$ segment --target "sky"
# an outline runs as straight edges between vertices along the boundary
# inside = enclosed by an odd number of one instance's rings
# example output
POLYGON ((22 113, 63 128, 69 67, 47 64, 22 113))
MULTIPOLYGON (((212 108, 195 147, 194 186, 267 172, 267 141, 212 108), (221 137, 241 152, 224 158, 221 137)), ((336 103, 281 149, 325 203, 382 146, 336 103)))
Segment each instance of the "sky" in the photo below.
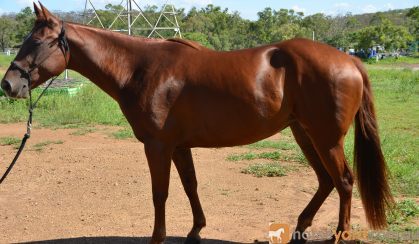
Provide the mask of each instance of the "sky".
MULTIPOLYGON (((227 8, 231 11, 236 11, 240 12, 242 17, 252 20, 257 19, 257 13, 267 7, 275 9, 285 8, 303 12, 307 15, 321 12, 330 15, 334 15, 345 14, 349 12, 354 14, 367 13, 397 9, 409 8, 415 6, 419 6, 419 0, 353 0, 351 1, 341 0, 253 0, 168 0, 178 8, 184 8, 187 10, 194 6, 199 8, 211 4, 227 8)), ((86 0, 41 0, 42 4, 51 10, 59 10, 63 11, 78 10, 84 10, 86 0)), ((0 14, 10 12, 18 12, 23 8, 27 6, 32 7, 33 0, 0 0, 0 14)), ((108 3, 118 4, 122 2, 126 2, 126 0, 90 0, 96 8, 102 7, 108 3)), ((132 0, 141 6, 150 5, 154 4, 161 7, 167 0, 132 0)))

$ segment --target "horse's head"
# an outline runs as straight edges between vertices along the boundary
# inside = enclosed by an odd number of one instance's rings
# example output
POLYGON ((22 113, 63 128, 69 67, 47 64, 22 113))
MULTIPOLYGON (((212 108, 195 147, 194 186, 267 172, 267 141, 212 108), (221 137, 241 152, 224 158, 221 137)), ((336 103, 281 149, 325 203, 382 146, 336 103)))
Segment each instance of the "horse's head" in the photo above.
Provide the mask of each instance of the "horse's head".
POLYGON ((35 23, 32 30, 24 41, 16 57, 8 69, 1 82, 1 87, 8 96, 16 98, 24 98, 28 96, 29 90, 38 86, 50 78, 61 73, 66 68, 66 64, 68 60, 68 45, 64 30, 63 24, 58 18, 53 15, 40 3, 41 9, 34 2, 34 11, 36 15, 35 23))

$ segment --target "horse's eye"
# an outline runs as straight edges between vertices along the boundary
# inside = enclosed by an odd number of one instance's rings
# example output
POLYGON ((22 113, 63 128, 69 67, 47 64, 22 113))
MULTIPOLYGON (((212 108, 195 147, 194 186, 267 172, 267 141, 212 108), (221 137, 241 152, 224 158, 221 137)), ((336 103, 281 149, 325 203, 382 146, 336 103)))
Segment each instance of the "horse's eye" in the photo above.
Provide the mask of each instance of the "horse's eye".
POLYGON ((38 46, 42 44, 42 41, 40 40, 34 40, 33 42, 35 46, 38 46))

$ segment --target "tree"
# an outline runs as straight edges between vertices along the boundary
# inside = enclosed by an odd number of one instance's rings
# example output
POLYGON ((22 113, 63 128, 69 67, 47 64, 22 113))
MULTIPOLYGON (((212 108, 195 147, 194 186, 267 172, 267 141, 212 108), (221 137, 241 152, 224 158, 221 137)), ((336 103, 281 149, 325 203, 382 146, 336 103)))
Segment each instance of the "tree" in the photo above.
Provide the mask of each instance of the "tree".
MULTIPOLYGON (((280 41, 297 37, 311 38, 314 30, 316 40, 327 43, 335 47, 350 48, 369 48, 375 45, 383 45, 390 50, 400 49, 418 41, 419 15, 419 7, 415 7, 409 10, 399 10, 395 12, 387 12, 354 16, 350 13, 334 17, 319 13, 304 17, 304 13, 286 9, 278 9, 266 8, 258 13, 258 19, 254 21, 243 19, 238 12, 232 12, 215 5, 210 4, 202 8, 194 7, 187 12, 183 9, 178 9, 178 21, 185 38, 197 41, 208 47, 220 50, 229 50, 256 46, 280 41)), ((0 19, 0 48, 4 49, 6 47, 22 41, 32 28, 34 17, 30 8, 25 8, 19 14, 7 16, 8 20, 0 19), (18 21, 10 24, 14 19, 18 21)), ((123 9, 120 5, 107 4, 104 9, 98 9, 98 13, 101 18, 103 26, 107 28, 111 25, 115 18, 123 9)), ((77 22, 83 22, 83 11, 77 12, 56 12, 62 19, 77 22)), ((142 9, 145 16, 154 24, 159 16, 159 8, 153 4, 142 9)), ((133 27, 133 34, 147 36, 149 31, 139 29, 141 24, 143 28, 145 23, 141 15, 133 27)), ((112 29, 127 29, 126 18, 120 18, 113 24, 112 29)), ((169 21, 163 18, 160 26, 173 26, 169 21)), ((98 27, 103 27, 96 18, 91 24, 98 27)), ((87 14, 94 18, 94 12, 92 11, 87 14)), ((138 14, 137 10, 133 10, 133 17, 138 14)), ((163 30, 158 32, 166 36, 163 30)))
POLYGON ((16 22, 11 18, 5 16, 1 16, 3 17, 0 17, 0 47, 3 52, 5 52, 6 48, 10 48, 14 43, 14 38, 13 33, 15 30, 16 22))
POLYGON ((221 9, 220 7, 210 4, 199 10, 193 7, 181 22, 181 27, 185 34, 185 37, 198 41, 203 41, 203 44, 208 47, 212 47, 218 50, 228 50, 242 48, 247 46, 248 40, 242 37, 247 36, 248 30, 249 22, 241 18, 238 12, 229 13, 228 9, 221 9), (198 34, 191 34, 196 33, 198 34))
POLYGON ((403 26, 397 26, 393 24, 390 20, 386 19, 382 19, 380 24, 373 26, 365 27, 353 35, 358 42, 357 47, 365 50, 372 47, 376 45, 384 46, 385 49, 389 51, 394 51, 398 50, 402 48, 406 48, 408 43, 413 40, 412 35, 409 33, 407 28, 403 26))
MULTIPOLYGON (((310 32, 315 32, 315 39, 319 41, 326 42, 326 41, 329 37, 329 31, 332 23, 331 22, 331 17, 327 16, 326 15, 322 13, 318 13, 310 16, 308 16, 302 21, 302 25, 310 32)), ((309 35, 312 33, 306 33, 309 35)))
POLYGON ((258 45, 263 44, 271 43, 284 40, 290 39, 296 37, 302 37, 306 36, 307 30, 302 24, 303 17, 303 13, 292 10, 285 9, 281 9, 277 11, 270 8, 265 8, 263 11, 258 13, 259 18, 257 21, 250 24, 250 36, 254 43, 258 45))
POLYGON ((356 45, 353 42, 353 33, 359 28, 360 24, 356 18, 350 13, 348 13, 345 15, 337 16, 331 19, 330 25, 329 29, 326 34, 325 42, 333 46, 347 49, 348 48, 352 48, 356 45))
POLYGON ((21 42, 25 39, 32 29, 34 24, 35 18, 30 7, 27 7, 23 9, 16 15, 16 20, 17 24, 15 32, 15 37, 17 42, 21 42))
POLYGON ((185 36, 183 37, 189 40, 192 40, 197 42, 209 48, 213 48, 213 47, 209 41, 208 38, 208 36, 202 33, 192 32, 187 32, 182 34, 185 36))
POLYGON ((369 23, 369 25, 377 26, 382 24, 383 22, 384 21, 388 19, 384 16, 384 14, 380 12, 378 12, 374 14, 371 19, 369 23))
POLYGON ((413 8, 412 8, 408 11, 407 16, 410 20, 409 27, 410 31, 412 34, 415 40, 414 40, 416 47, 416 52, 419 40, 419 7, 415 7, 413 8))

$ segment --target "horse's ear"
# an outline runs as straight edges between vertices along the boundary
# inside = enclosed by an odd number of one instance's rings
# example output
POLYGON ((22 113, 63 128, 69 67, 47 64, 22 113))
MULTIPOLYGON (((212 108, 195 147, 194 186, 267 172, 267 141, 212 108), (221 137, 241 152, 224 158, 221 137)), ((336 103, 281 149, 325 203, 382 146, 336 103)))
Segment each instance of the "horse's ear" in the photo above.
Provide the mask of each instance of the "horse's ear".
POLYGON ((38 20, 41 19, 45 18, 44 17, 42 13, 42 11, 37 5, 34 1, 33 3, 34 7, 34 12, 38 20))
POLYGON ((41 5, 42 12, 44 16, 44 17, 47 21, 53 23, 56 18, 47 8, 43 6, 41 2, 39 2, 40 7, 41 5))

